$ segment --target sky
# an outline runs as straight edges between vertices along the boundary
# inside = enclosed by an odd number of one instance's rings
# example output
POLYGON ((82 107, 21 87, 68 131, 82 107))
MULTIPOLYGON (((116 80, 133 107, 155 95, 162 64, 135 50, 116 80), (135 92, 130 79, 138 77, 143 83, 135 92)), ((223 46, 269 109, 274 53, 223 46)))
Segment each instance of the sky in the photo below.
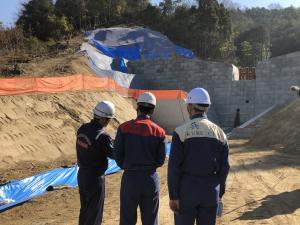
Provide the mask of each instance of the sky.
MULTIPOLYGON (((26 0, 0 0, 0 21, 4 23, 6 27, 7 26, 12 26, 16 20, 21 7, 21 3, 25 1, 26 0)), ((238 3, 242 6, 250 8, 251 7, 267 7, 269 4, 274 3, 279 3, 282 7, 287 7, 292 5, 296 7, 300 7, 300 0, 233 0, 233 1, 238 3)), ((153 3, 157 4, 161 1, 159 0, 151 0, 153 3)))

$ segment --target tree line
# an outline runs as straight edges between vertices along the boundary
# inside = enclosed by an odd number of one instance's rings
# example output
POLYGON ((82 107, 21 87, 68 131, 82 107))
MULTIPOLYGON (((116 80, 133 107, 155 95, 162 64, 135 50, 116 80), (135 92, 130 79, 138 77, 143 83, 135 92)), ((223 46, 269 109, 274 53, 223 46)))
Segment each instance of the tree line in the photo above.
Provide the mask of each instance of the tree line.
POLYGON ((154 5, 148 0, 30 0, 24 4, 16 23, 17 27, 21 27, 26 35, 30 35, 42 40, 52 39, 57 40, 71 36, 83 31, 104 27, 109 27, 118 25, 131 26, 135 25, 148 27, 161 32, 170 38, 170 40, 182 46, 193 50, 199 58, 206 60, 222 61, 236 64, 240 66, 255 66, 259 61, 294 51, 300 50, 300 9, 291 7, 284 9, 276 5, 269 9, 263 8, 239 9, 229 0, 164 0, 158 5, 154 5))

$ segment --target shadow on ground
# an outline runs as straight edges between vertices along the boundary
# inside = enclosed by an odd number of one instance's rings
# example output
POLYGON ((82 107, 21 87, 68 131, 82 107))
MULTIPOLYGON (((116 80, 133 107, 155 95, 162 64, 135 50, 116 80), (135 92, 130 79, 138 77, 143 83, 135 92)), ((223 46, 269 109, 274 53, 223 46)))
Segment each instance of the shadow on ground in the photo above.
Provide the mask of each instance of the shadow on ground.
POLYGON ((247 162, 243 160, 237 165, 233 165, 231 168, 232 171, 258 170, 270 170, 278 168, 291 167, 296 167, 300 166, 300 156, 299 158, 300 153, 299 149, 291 149, 283 147, 274 146, 270 146, 267 148, 262 148, 255 146, 251 145, 248 140, 239 140, 237 141, 232 141, 230 144, 230 157, 240 156, 249 153, 249 159, 252 162, 247 162))
POLYGON ((299 189, 289 192, 284 192, 277 195, 269 195, 265 197, 265 198, 260 201, 262 201, 261 206, 251 211, 247 211, 241 216, 237 219, 244 220, 257 220, 268 219, 278 215, 286 215, 294 213, 299 207, 300 209, 300 189, 299 189))

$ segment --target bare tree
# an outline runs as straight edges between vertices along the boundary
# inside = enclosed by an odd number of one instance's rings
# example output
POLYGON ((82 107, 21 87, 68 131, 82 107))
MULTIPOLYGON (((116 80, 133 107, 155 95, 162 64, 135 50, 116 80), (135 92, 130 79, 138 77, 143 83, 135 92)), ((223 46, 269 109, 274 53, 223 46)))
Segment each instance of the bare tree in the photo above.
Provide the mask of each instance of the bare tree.
POLYGON ((276 10, 283 9, 283 7, 278 3, 273 3, 268 5, 268 9, 272 10, 276 10))
POLYGON ((238 3, 231 0, 218 0, 219 3, 224 5, 226 7, 224 8, 231 9, 236 9, 240 8, 239 9, 243 7, 238 3))

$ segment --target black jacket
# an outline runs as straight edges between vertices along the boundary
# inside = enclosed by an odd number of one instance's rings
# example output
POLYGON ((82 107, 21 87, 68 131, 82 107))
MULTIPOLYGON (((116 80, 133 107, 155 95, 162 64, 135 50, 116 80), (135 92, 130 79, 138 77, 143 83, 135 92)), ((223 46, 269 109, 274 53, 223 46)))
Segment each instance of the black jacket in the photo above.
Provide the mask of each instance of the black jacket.
POLYGON ((76 148, 78 165, 80 169, 89 170, 98 174, 99 175, 103 175, 106 170, 108 166, 108 161, 107 157, 113 158, 113 141, 109 134, 104 131, 102 126, 96 121, 92 120, 91 122, 84 124, 78 129, 77 134, 76 148))

